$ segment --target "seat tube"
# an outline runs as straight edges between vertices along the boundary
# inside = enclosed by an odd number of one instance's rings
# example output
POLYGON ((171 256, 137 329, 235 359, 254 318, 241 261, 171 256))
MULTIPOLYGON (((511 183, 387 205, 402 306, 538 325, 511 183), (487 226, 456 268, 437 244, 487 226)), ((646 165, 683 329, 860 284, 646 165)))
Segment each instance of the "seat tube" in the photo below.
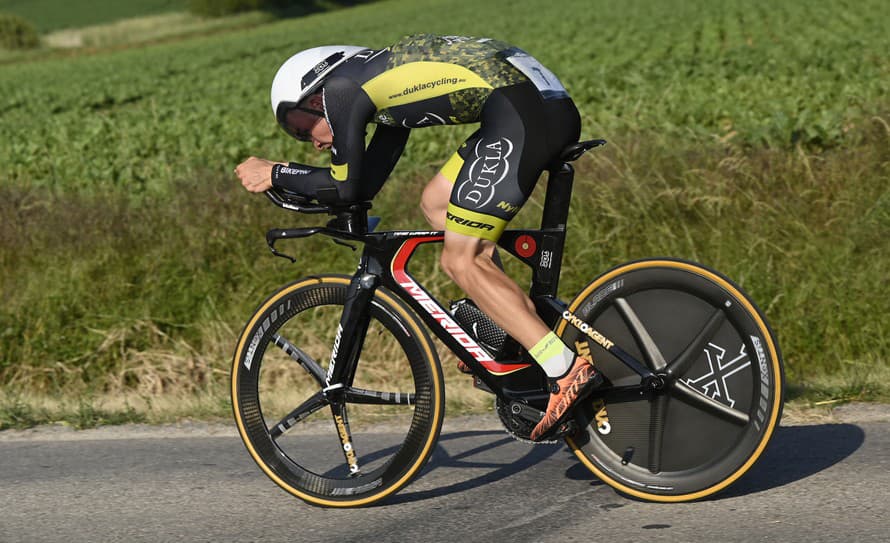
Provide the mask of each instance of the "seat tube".
POLYGON ((549 172, 541 225, 542 230, 541 259, 534 273, 532 285, 529 293, 533 300, 538 296, 546 296, 555 297, 557 292, 572 190, 574 171, 571 165, 565 162, 561 162, 553 168, 549 172))

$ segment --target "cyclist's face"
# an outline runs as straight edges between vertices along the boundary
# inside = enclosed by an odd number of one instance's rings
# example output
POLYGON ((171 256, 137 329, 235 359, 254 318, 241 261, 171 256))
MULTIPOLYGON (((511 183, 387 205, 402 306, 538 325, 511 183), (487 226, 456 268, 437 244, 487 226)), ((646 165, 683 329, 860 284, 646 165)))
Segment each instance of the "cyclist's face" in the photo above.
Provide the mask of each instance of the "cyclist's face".
POLYGON ((286 116, 286 123, 291 134, 299 140, 312 142, 315 148, 319 150, 330 149, 332 142, 332 133, 329 126, 323 117, 298 108, 289 111, 286 116))
POLYGON ((299 108, 294 108, 287 112, 285 122, 290 133, 296 138, 303 141, 311 141, 311 134, 314 127, 323 118, 299 108))

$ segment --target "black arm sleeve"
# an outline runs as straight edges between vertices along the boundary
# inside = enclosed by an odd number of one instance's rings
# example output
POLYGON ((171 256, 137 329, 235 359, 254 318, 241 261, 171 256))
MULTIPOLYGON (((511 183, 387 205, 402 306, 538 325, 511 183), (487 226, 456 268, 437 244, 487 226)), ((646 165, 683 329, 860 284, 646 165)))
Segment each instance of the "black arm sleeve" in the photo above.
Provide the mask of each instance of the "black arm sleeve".
POLYGON ((410 129, 383 125, 378 125, 364 155, 361 172, 361 179, 359 189, 359 199, 363 201, 371 200, 382 187, 400 158, 410 133, 410 129))
POLYGON ((336 203, 340 202, 339 194, 331 177, 329 168, 322 168, 304 165, 292 162, 286 166, 276 164, 272 170, 272 184, 277 187, 281 187, 290 191, 322 203, 336 203))
POLYGON ((376 109, 368 96, 356 82, 347 78, 334 76, 328 79, 323 86, 323 95, 326 114, 333 137, 330 175, 342 202, 359 202, 364 194, 361 184, 364 171, 366 126, 370 121, 376 109))
POLYGON ((274 166, 272 178, 273 184, 324 203, 349 203, 369 200, 375 196, 392 171, 401 155, 410 132, 407 128, 378 125, 366 151, 365 146, 365 130, 376 109, 366 94, 357 83, 346 78, 331 77, 325 84, 323 92, 327 117, 333 136, 330 168, 319 168, 292 163, 287 166, 274 166))

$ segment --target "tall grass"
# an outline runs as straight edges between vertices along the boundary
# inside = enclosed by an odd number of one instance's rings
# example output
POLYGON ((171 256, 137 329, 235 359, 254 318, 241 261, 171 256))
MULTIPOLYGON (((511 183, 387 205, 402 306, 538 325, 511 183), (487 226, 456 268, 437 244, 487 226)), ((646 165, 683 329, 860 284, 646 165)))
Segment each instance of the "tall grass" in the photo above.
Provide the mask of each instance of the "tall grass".
POLYGON ((52 48, 66 49, 84 47, 94 50, 105 47, 130 47, 148 42, 168 41, 194 35, 204 35, 257 26, 274 20, 274 16, 268 13, 254 12, 218 19, 210 19, 185 12, 174 12, 124 19, 115 22, 83 27, 65 29, 52 32, 43 37, 44 44, 52 48))
POLYGON ((890 299, 886 296, 890 275, 890 138, 879 120, 869 130, 869 143, 812 155, 801 150, 741 152, 733 147, 670 150, 659 145, 656 151, 618 143, 610 154, 596 156, 593 192, 578 191, 570 221, 576 236, 567 260, 566 287, 572 290, 585 280, 581 271, 593 263, 600 267, 631 258, 666 255, 689 258, 719 269, 740 283, 766 313, 780 338, 790 379, 798 392, 826 377, 850 378, 862 385, 848 390, 851 397, 872 397, 889 391, 880 381, 865 377, 888 368, 890 315, 890 299))
MULTIPOLYGON (((203 412, 219 412, 225 404, 227 367, 237 333, 258 302, 281 284, 308 273, 353 271, 357 255, 324 239, 308 239, 284 248, 299 255, 297 266, 269 256, 262 234, 270 227, 313 223, 318 218, 294 216, 242 191, 229 172, 246 155, 314 162, 320 159, 284 136, 272 121, 266 98, 271 77, 281 60, 299 48, 334 42, 383 46, 412 31, 496 36, 525 48, 558 73, 579 104, 586 136, 605 136, 611 144, 579 161, 561 289, 567 299, 598 273, 626 259, 665 255, 691 258, 722 271, 741 284, 766 312, 783 346, 793 395, 825 400, 888 397, 890 222, 890 108, 887 103, 890 40, 878 16, 880 2, 789 2, 776 7, 764 0, 746 0, 729 5, 701 1, 560 2, 387 1, 178 43, 0 66, 0 371, 2 391, 47 399, 79 396, 126 399, 115 408, 160 406, 162 398, 206 398, 187 405, 203 412)), ((374 202, 386 229, 424 226, 417 202, 423 184, 474 126, 415 131, 391 181, 374 202)), ((436 265, 435 250, 413 262, 415 273, 445 299, 460 295, 436 265)), ((465 379, 449 378, 450 402, 479 409, 487 398, 469 391, 465 379)), ((514 224, 535 225, 542 201, 540 188, 514 224)), ((9 395, 0 410, 21 415, 24 396, 9 395)))
MULTIPOLYGON (((890 394, 883 378, 890 358, 890 303, 887 296, 890 235, 890 136, 878 119, 856 147, 813 153, 777 150, 748 153, 717 143, 705 148, 672 148, 661 141, 615 138, 609 146, 579 161, 561 289, 566 299, 604 269, 628 259, 665 255, 689 258, 721 270, 735 280, 757 301, 778 333, 794 394, 814 399, 834 397, 869 399, 890 394)), ((276 209, 261 197, 246 194, 231 177, 220 177, 199 185, 178 185, 170 197, 133 202, 124 194, 61 197, 25 188, 4 188, 0 198, 0 274, 4 279, 0 327, 0 379, 6 387, 41 394, 197 394, 223 395, 234 338, 258 302, 280 285, 304 274, 353 270, 358 254, 319 237, 280 247, 298 257, 297 266, 270 256, 262 239, 265 228, 318 222, 276 209)), ((374 204, 386 228, 423 227, 422 215, 414 205, 427 175, 390 181, 374 204)), ((428 250, 411 267, 443 300, 460 295, 436 266, 436 251, 428 250)), ((517 225, 537 224, 544 182, 515 221, 517 225)), ((449 378, 449 387, 464 382, 449 378)))

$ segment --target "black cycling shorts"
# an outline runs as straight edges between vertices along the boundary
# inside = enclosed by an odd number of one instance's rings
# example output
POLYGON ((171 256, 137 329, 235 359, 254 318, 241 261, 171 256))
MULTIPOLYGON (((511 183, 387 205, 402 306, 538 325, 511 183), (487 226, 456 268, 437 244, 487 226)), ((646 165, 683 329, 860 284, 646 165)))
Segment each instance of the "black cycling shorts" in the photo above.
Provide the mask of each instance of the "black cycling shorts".
POLYGON ((578 141, 580 134, 580 119, 578 111, 570 98, 546 99, 530 81, 496 89, 487 99, 482 109, 480 128, 469 137, 443 167, 441 173, 454 183, 446 218, 446 230, 492 241, 497 241, 507 224, 524 204, 533 190, 542 171, 554 161, 565 147, 578 141))

